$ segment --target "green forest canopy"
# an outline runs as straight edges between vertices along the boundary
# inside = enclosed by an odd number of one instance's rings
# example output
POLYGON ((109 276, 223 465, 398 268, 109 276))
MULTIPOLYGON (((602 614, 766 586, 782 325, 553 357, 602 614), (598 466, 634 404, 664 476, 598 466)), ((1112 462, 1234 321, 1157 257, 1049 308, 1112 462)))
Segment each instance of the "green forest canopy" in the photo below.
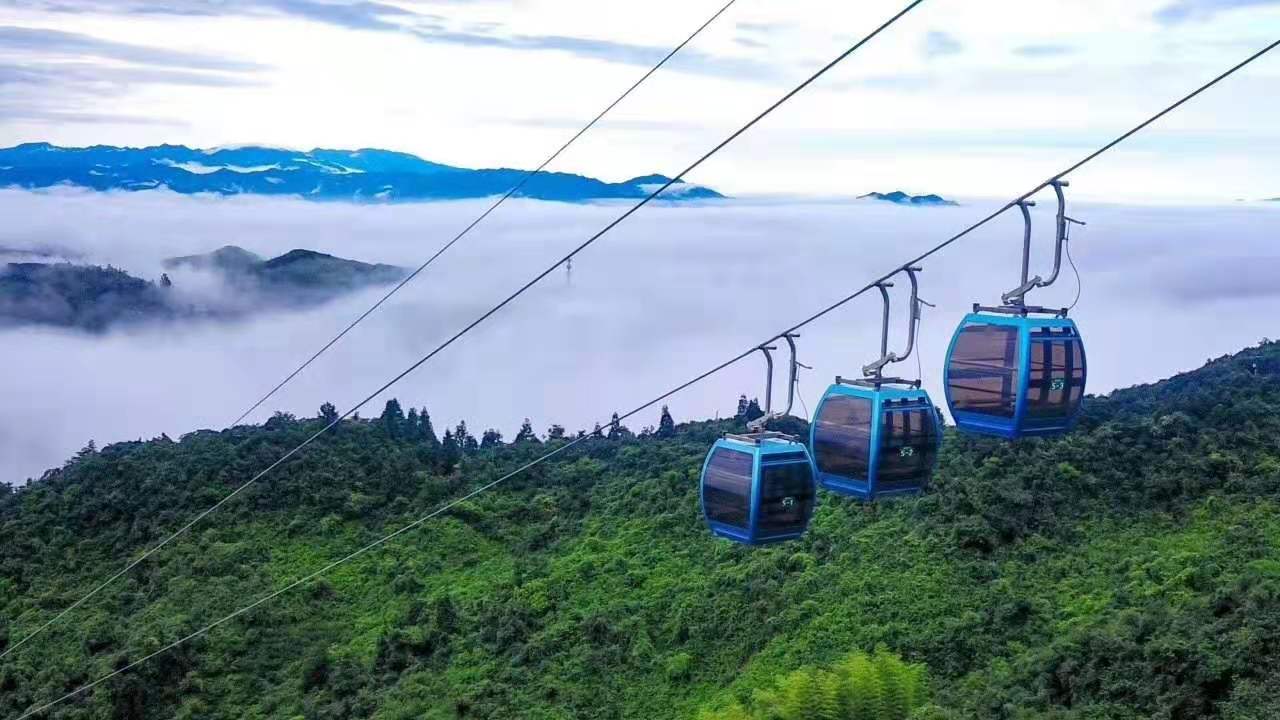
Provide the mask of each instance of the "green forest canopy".
MULTIPOLYGON (((55 718, 574 718, 817 717, 849 657, 885 657, 927 673, 915 717, 1024 719, 1263 718, 1280 716, 1280 440, 1280 344, 1266 343, 1175 378, 1090 399, 1079 430, 1062 439, 1007 442, 948 434, 935 483, 921 498, 866 506, 825 493, 805 539, 771 548, 743 548, 708 536, 698 512, 696 477, 707 446, 734 421, 662 424, 663 431, 596 438, 466 503, 401 539, 50 711, 55 718), (816 697, 809 715, 783 715, 785 697, 816 697)), ((346 422, 32 643, 0 661, 0 713, 9 718, 138 658, 536 456, 558 440, 523 431, 517 443, 458 427, 438 436, 425 413, 391 404, 378 419, 346 422)), ((265 425, 90 448, 25 489, 0 495, 0 648, 29 633, 99 581, 313 432, 325 421, 277 415, 265 425)))

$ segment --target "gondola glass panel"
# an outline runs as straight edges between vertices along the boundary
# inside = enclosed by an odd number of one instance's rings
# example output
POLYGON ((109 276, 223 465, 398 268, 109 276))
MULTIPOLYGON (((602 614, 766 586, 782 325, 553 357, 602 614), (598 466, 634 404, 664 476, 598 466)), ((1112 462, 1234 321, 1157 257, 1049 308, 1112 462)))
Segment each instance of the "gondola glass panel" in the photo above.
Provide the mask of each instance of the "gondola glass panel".
POLYGON ((877 485, 880 492, 916 490, 924 484, 920 480, 929 476, 936 460, 940 440, 936 410, 926 398, 922 400, 887 401, 883 403, 880 450, 878 461, 877 485))
POLYGON ((952 412, 967 412, 1000 417, 1014 417, 1017 391, 1019 383, 1018 328, 1013 326, 972 324, 961 328, 956 337, 950 359, 952 412))
POLYGON ((811 434, 813 452, 817 465, 823 472, 852 478, 865 477, 870 465, 870 445, 874 398, 834 394, 825 400, 816 415, 811 434))
POLYGON ((717 446, 712 452, 707 462, 703 478, 703 500, 706 517, 711 523, 747 529, 750 519, 750 505, 754 458, 752 453, 717 446))
POLYGON ((807 455, 802 458, 764 463, 761 474, 760 493, 761 497, 758 529, 761 534, 767 536, 793 533, 797 535, 803 533, 813 512, 815 489, 812 467, 807 455))

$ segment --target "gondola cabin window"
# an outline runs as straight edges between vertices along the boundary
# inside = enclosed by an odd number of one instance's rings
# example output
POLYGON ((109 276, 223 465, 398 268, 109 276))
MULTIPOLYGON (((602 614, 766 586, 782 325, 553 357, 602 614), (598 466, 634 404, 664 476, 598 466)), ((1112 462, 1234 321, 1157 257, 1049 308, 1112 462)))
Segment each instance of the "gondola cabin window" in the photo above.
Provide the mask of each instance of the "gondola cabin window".
POLYGON ((970 412, 1009 418, 1014 417, 1019 383, 1019 327, 1010 325, 975 324, 963 328, 956 338, 949 362, 949 389, 953 411, 970 412))
POLYGON ((749 453, 723 448, 716 448, 707 464, 703 501, 707 518, 711 521, 741 528, 748 527, 754 457, 749 453))

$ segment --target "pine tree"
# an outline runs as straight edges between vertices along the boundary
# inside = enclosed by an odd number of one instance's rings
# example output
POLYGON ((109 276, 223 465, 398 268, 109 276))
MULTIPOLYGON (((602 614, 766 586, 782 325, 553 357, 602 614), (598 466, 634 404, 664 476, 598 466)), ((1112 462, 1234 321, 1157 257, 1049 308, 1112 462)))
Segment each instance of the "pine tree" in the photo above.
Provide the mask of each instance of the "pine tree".
POLYGON ((419 435, 432 447, 440 446, 440 441, 436 435, 427 409, 423 407, 419 416, 419 435))
POLYGON ((418 437, 417 434, 419 422, 417 410, 411 407, 407 414, 405 427, 406 435, 415 439, 418 437))
POLYGON ((476 438, 468 432, 465 421, 460 421, 454 432, 454 438, 460 450, 465 453, 472 453, 479 449, 479 444, 476 438))
POLYGON ((671 415, 667 405, 663 405, 662 408, 659 424, 656 432, 656 436, 662 438, 669 438, 674 436, 676 432, 675 421, 671 415))
POLYGON ((383 411, 379 419, 380 424, 389 437, 396 438, 400 436, 403 427, 405 423, 405 417, 401 407, 397 399, 392 398, 387 401, 383 411))
POLYGON ((446 430, 441 443, 441 461, 446 472, 452 469, 457 463, 460 458, 461 450, 456 439, 451 430, 446 430))
POLYGON ((554 424, 547 430, 547 440, 563 440, 566 436, 566 430, 562 425, 554 424))
POLYGON ((612 416, 607 436, 610 440, 624 440, 634 437, 634 434, 625 426, 621 424, 618 413, 614 412, 612 416))
POLYGON ((749 422, 764 416, 764 413, 759 404, 758 399, 751 399, 747 406, 743 418, 744 419, 749 422))
POLYGON ((739 397, 737 408, 735 415, 735 419, 745 421, 749 405, 748 397, 744 394, 739 397))
POLYGON ((533 430, 531 422, 529 418, 526 417, 514 441, 516 444, 529 443, 538 443, 539 441, 535 431, 533 430))
POLYGON ((484 431, 480 444, 480 448, 485 449, 496 447, 501 445, 503 441, 503 436, 499 430, 491 428, 484 431))
POLYGON ((327 424, 331 424, 339 417, 335 406, 329 402, 325 402, 320 406, 319 413, 319 417, 327 424))

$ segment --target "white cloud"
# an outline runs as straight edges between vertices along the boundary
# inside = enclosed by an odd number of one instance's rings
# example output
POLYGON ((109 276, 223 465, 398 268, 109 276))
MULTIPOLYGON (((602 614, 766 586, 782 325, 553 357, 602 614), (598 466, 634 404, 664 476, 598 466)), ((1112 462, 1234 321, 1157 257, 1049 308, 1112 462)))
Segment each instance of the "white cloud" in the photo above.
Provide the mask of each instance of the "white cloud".
MULTIPOLYGON (((646 208, 575 260, 572 285, 559 272, 392 390, 404 405, 428 406, 440 428, 465 418, 475 430, 494 425, 510 436, 526 415, 541 429, 555 422, 582 428, 676 385, 840 297, 988 212, 995 202, 975 200, 960 208, 902 208, 885 203, 741 202, 646 208)), ((223 426, 373 301, 373 292, 300 314, 267 314, 245 323, 142 327, 98 337, 41 329, 0 331, 0 479, 17 480, 61 462, 91 438, 101 443, 223 426)), ((1091 223, 1073 241, 1085 291, 1075 314, 1088 344, 1091 391, 1100 391, 1166 376, 1277 333, 1268 320, 1280 314, 1280 296, 1224 282, 1217 258, 1232 257, 1260 269, 1280 262, 1273 234, 1280 207, 1256 204, 1217 207, 1076 205, 1070 213, 1091 223)), ((53 247, 154 278, 163 257, 205 251, 233 242, 265 256, 304 247, 371 262, 415 265, 478 212, 483 202, 371 206, 252 198, 190 198, 160 192, 105 194, 61 191, 44 194, 0 191, 0 248, 53 247)), ((347 408, 621 212, 622 205, 571 205, 517 201, 504 208, 271 401, 257 420, 276 407, 310 415, 325 400, 347 408)), ((920 346, 928 388, 938 396, 941 356, 954 325, 973 300, 993 301, 1016 283, 1021 221, 1011 214, 924 264, 921 294, 939 307, 926 312, 920 346)), ((831 376, 852 373, 876 353, 879 309, 870 295, 802 331, 801 359, 817 368, 803 376, 804 400, 811 409, 831 376)), ((762 362, 752 358, 669 401, 678 419, 730 413, 738 392, 760 393, 762 362)), ((1035 271, 1049 264, 1052 203, 1048 196, 1036 212, 1035 271)), ((1068 268, 1057 286, 1040 294, 1046 305, 1069 302, 1076 288, 1068 268)), ((905 303, 897 299, 894 328, 899 332, 905 303)), ((380 411, 381 397, 364 415, 380 411)))

